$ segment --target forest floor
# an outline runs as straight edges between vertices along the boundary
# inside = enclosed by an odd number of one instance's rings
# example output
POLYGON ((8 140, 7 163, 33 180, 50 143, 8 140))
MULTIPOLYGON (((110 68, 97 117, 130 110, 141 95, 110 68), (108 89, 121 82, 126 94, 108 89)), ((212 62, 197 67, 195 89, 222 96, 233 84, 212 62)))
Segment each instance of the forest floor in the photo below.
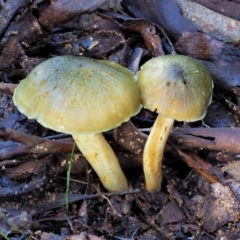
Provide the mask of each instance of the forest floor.
MULTIPOLYGON (((65 0, 49 1, 5 0, 0 2, 0 174, 0 239, 59 240, 97 239, 182 240, 235 240, 240 239, 240 130, 239 126, 240 112, 240 19, 236 12, 240 5, 239 1, 222 1, 225 12, 210 3, 205 9, 206 1, 193 1, 191 7, 191 21, 180 14, 180 7, 173 1, 141 1, 65 0), (19 112, 12 102, 13 91, 19 82, 26 77, 35 66, 52 57, 63 55, 83 56, 98 59, 105 59, 119 63, 136 73, 144 62, 156 56, 175 53, 189 56, 204 64, 209 71, 214 82, 213 98, 204 120, 192 123, 176 122, 166 145, 163 162, 163 179, 161 191, 154 193, 146 192, 142 164, 143 147, 157 114, 143 109, 128 122, 103 134, 116 154, 128 181, 129 191, 108 193, 77 147, 73 148, 73 141, 70 135, 59 133, 41 126, 36 120, 31 120, 19 112), (209 15, 207 11, 214 11, 216 24, 204 18, 209 15), (70 187, 67 195, 67 174, 70 170, 70 187)), ((186 0, 178 1, 182 8, 182 14, 189 10, 182 5, 186 0)))

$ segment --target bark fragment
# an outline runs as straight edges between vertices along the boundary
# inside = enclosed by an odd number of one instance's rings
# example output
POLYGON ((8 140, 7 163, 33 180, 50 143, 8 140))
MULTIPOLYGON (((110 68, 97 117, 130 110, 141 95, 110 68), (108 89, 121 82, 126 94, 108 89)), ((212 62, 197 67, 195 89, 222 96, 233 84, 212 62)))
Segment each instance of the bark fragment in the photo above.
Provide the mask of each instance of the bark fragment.
POLYGON ((88 13, 93 11, 100 7, 104 2, 104 0, 94 0, 90 1, 84 0, 78 1, 80 0, 74 0, 70 1, 66 0, 59 0, 51 3, 51 4, 42 14, 39 19, 40 24, 46 28, 50 28, 60 23, 67 21, 72 18, 84 13, 88 13))

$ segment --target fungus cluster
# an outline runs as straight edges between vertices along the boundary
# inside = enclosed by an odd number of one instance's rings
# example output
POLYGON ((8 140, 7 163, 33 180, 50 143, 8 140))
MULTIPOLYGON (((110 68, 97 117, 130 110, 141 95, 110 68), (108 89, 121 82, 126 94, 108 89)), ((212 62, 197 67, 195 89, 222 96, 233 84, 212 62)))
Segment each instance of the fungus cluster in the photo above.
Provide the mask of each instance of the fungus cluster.
POLYGON ((142 105, 152 111, 156 111, 158 115, 146 143, 143 154, 143 166, 146 184, 146 189, 150 192, 156 192, 161 188, 162 178, 162 159, 166 142, 175 121, 196 121, 203 118, 211 101, 213 85, 211 77, 206 68, 200 63, 187 56, 177 55, 166 55, 151 59, 144 64, 135 76, 121 65, 108 61, 91 59, 83 57, 63 56, 55 57, 44 62, 35 67, 27 77, 20 82, 14 93, 13 100, 18 109, 30 119, 35 119, 44 126, 57 131, 71 134, 77 145, 97 174, 105 188, 112 192, 126 190, 128 187, 126 179, 113 150, 105 139, 102 133, 118 126, 129 119, 140 111, 142 105))

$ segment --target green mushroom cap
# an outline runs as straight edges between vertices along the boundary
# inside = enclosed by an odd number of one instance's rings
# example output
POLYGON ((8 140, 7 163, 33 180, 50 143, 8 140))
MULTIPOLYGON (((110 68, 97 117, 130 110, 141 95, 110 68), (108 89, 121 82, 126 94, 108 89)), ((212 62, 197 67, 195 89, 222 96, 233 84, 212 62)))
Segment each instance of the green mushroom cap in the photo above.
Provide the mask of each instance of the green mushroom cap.
POLYGON ((137 85, 134 81, 132 73, 124 67, 118 64, 109 61, 89 59, 84 57, 64 56, 55 57, 43 62, 34 68, 26 78, 20 82, 14 93, 13 100, 18 109, 30 119, 36 119, 41 124, 46 127, 54 130, 71 134, 88 133, 96 133, 106 131, 118 126, 140 111, 141 107, 139 99, 139 91, 137 85))
POLYGON ((189 121, 187 122, 196 121, 202 119, 205 115, 212 98, 213 84, 212 78, 204 65, 197 61, 189 57, 181 55, 164 55, 152 59, 148 61, 142 66, 140 71, 134 76, 140 89, 140 97, 142 105, 149 110, 158 112, 166 117, 175 119, 179 121, 189 121))

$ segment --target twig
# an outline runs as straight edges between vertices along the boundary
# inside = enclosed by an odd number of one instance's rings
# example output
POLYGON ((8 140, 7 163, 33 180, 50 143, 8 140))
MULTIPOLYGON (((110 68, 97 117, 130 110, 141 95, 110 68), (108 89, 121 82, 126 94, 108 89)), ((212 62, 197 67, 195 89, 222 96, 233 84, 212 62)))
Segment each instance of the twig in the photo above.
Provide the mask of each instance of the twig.
POLYGON ((42 186, 47 182, 47 178, 45 175, 40 177, 39 176, 35 177, 28 183, 24 183, 17 186, 3 187, 0 188, 0 198, 7 197, 22 195, 22 194, 30 192, 36 189, 38 189, 42 186))
POLYGON ((17 84, 13 84, 0 82, 0 91, 9 95, 12 96, 16 87, 17 87, 17 84))
POLYGON ((183 152, 176 146, 172 143, 169 140, 169 143, 175 150, 179 155, 184 162, 185 162, 196 171, 206 178, 210 183, 215 183, 219 181, 220 182, 223 184, 226 184, 226 181, 221 171, 217 169, 210 164, 204 161, 198 156, 192 152, 188 151, 183 152))
MULTIPOLYGON (((58 194, 53 202, 47 201, 43 203, 39 204, 37 204, 35 209, 33 213, 31 214, 35 215, 52 209, 55 208, 62 206, 66 204, 66 198, 65 193, 61 193, 59 194, 58 194)), ((103 195, 107 197, 109 197, 117 195, 136 194, 142 192, 138 189, 134 189, 136 190, 118 192, 116 193, 110 193, 92 194, 87 195, 81 194, 69 194, 69 203, 75 202, 81 200, 96 198, 102 197, 103 195)))

